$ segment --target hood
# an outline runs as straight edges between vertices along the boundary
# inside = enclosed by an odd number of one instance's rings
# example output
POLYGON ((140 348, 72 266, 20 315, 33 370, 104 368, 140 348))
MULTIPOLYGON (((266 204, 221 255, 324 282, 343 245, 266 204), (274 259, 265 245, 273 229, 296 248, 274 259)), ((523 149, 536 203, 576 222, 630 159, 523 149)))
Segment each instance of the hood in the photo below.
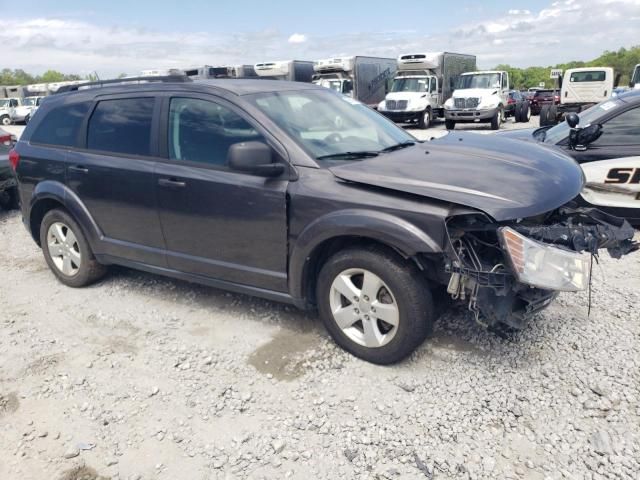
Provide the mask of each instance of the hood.
POLYGON ((524 129, 504 130, 494 133, 501 138, 536 141, 532 134, 539 128, 528 128, 524 129))
POLYGON ((451 97, 456 98, 481 97, 486 97, 491 95, 495 92, 498 92, 499 88, 488 88, 484 89, 476 88, 469 89, 455 89, 451 97))
POLYGON ((452 132, 442 138, 369 159, 329 168, 336 177, 344 180, 432 198, 478 209, 486 213, 498 221, 502 221, 533 216, 550 211, 574 199, 581 191, 584 182, 582 170, 574 160, 553 148, 538 143, 518 141, 491 135, 452 132))
POLYGON ((385 96, 385 100, 410 100, 422 97, 426 98, 427 94, 426 92, 390 92, 385 96))

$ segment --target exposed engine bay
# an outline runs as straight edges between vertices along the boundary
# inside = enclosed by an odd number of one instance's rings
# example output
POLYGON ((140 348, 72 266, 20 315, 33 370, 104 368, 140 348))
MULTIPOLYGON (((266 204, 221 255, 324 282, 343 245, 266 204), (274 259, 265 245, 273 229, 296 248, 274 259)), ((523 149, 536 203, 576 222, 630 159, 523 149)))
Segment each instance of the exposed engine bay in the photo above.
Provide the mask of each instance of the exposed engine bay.
POLYGON ((449 218, 447 222, 449 241, 446 252, 445 270, 449 275, 447 291, 453 299, 466 302, 478 323, 489 328, 509 327, 520 329, 532 315, 548 306, 561 291, 578 291, 590 288, 592 262, 597 261, 600 250, 606 249, 612 258, 619 258, 639 249, 640 245, 633 241, 634 230, 627 221, 592 208, 583 208, 567 205, 545 214, 534 217, 499 223, 494 222, 484 215, 466 214, 449 218))

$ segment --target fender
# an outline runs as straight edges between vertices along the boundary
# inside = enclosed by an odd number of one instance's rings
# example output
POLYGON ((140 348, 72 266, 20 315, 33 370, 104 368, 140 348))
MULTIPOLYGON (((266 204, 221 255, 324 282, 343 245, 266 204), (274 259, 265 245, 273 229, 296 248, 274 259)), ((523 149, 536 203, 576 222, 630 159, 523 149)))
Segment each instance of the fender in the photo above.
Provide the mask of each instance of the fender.
MULTIPOLYGON (((30 202, 28 216, 30 226, 32 213, 39 202, 46 200, 54 200, 62 204, 70 213, 80 226, 91 247, 95 253, 95 248, 103 238, 103 234, 86 207, 77 195, 69 188, 60 182, 48 180, 37 184, 32 194, 30 202)), ((35 241, 40 242, 33 231, 31 233, 35 241)))
POLYGON ((361 209, 347 209, 328 214, 317 219, 307 225, 297 238, 292 248, 289 263, 289 289, 292 297, 300 299, 304 297, 304 287, 305 269, 309 259, 315 248, 325 241, 334 238, 345 236, 359 236, 378 241, 396 249, 405 256, 409 257, 419 253, 442 253, 442 246, 423 231, 411 223, 394 215, 384 212, 361 209))

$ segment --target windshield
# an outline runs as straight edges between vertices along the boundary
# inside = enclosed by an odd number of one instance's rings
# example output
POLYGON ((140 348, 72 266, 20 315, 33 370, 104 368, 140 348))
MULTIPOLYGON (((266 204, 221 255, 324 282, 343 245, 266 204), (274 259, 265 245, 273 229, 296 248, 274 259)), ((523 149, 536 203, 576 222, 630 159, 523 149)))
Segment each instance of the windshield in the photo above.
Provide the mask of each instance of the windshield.
MULTIPOLYGON (((580 120, 579 125, 583 127, 593 123, 598 123, 601 117, 605 115, 609 111, 614 108, 616 108, 623 103, 618 100, 609 99, 602 102, 581 112, 579 115, 580 120)), ((537 138, 547 143, 556 144, 568 137, 570 128, 565 121, 547 130, 542 138, 537 138)))
MULTIPOLYGON (((335 94, 331 91, 304 90, 300 91, 274 92, 246 96, 248 100, 263 112, 314 158, 330 156, 336 157, 343 154, 342 161, 364 157, 350 154, 365 153, 373 156, 385 149, 409 142, 415 142, 416 139, 378 113, 351 98, 335 94)), ((321 166, 326 161, 320 160, 321 166)))
POLYGON ((456 89, 486 88, 500 88, 500 73, 485 73, 481 74, 461 75, 458 79, 456 86, 456 89))
POLYGON ((0 108, 5 108, 9 106, 9 103, 10 99, 0 99, 0 108))
POLYGON ((394 78, 391 88, 390 92, 423 92, 427 91, 427 78, 394 78))
POLYGON ((635 68, 632 81, 636 84, 640 84, 640 65, 639 65, 635 67, 635 68))

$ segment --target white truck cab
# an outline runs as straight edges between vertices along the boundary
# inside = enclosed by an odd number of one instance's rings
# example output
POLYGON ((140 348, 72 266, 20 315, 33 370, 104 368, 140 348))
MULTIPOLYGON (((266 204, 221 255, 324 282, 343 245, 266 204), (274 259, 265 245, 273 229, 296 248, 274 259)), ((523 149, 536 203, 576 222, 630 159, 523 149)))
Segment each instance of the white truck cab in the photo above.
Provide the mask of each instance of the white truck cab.
POLYGON ((11 98, 4 98, 0 99, 0 125, 9 126, 12 122, 11 114, 14 109, 23 105, 23 98, 13 97, 11 98))
POLYGON ((292 60, 286 61, 274 61, 258 63, 254 65, 254 70, 258 77, 277 80, 307 82, 311 82, 314 71, 314 62, 310 61, 292 60))
POLYGON ((504 108, 508 101, 509 88, 509 76, 507 71, 478 71, 465 73, 459 76, 455 89, 451 98, 445 102, 445 121, 447 129, 454 129, 456 123, 463 122, 483 123, 490 122, 492 129, 497 130, 505 120, 504 108))
POLYGON ((570 69, 565 72, 561 88, 561 104, 596 104, 610 97, 614 88, 614 72, 613 68, 607 67, 586 67, 570 69))

